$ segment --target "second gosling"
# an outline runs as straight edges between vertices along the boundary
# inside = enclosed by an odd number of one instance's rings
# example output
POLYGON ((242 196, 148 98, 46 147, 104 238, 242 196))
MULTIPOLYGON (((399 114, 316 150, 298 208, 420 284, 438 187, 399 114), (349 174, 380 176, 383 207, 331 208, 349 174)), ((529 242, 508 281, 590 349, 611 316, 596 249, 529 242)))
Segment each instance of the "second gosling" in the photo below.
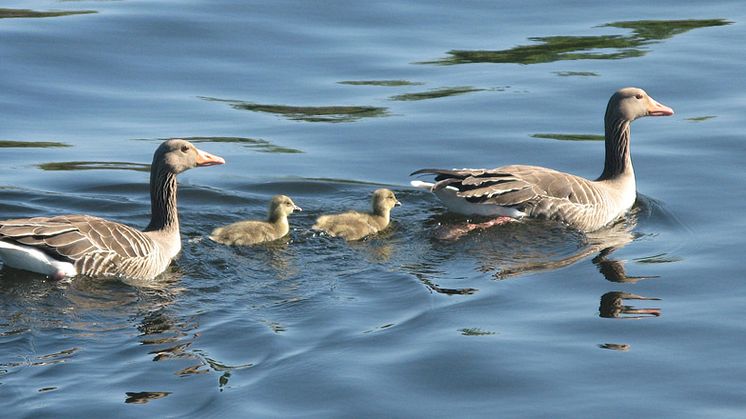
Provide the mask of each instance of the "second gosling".
POLYGON ((273 197, 270 203, 268 221, 242 221, 214 229, 210 236, 212 240, 226 245, 241 246, 253 245, 273 241, 281 238, 289 233, 289 227, 288 216, 296 211, 303 211, 288 196, 282 195, 278 195, 273 197))
POLYGON ((390 212, 393 207, 401 205, 392 191, 385 189, 378 189, 373 194, 372 201, 373 213, 363 213, 352 211, 340 214, 328 215, 323 215, 318 218, 312 229, 325 232, 331 236, 344 238, 346 240, 359 240, 369 235, 377 233, 387 227, 390 221, 390 212))

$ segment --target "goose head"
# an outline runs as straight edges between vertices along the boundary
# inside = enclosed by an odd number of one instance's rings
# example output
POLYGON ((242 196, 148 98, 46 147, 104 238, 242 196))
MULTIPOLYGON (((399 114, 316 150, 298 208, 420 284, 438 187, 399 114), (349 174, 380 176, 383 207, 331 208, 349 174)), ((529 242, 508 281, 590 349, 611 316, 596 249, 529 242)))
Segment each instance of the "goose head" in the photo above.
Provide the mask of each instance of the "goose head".
POLYGON ((294 212, 303 210, 295 204, 290 197, 283 195, 277 195, 272 198, 270 205, 269 211, 271 219, 278 219, 284 217, 286 217, 294 212))
POLYGON ((632 87, 628 87, 619 90, 612 95, 607 107, 606 116, 607 120, 612 119, 621 119, 629 121, 633 121, 639 117, 650 116, 669 116, 675 114, 672 109, 658 102, 651 97, 643 89, 632 87))
POLYGON ((170 139, 162 143, 154 153, 153 166, 162 166, 168 171, 174 174, 178 174, 184 171, 192 168, 224 164, 225 160, 218 156, 211 154, 199 149, 188 141, 181 139, 170 139))
POLYGON ((401 204, 396 197, 392 191, 387 189, 379 189, 374 192, 372 200, 373 210, 375 214, 382 214, 387 213, 396 206, 400 206, 401 204))

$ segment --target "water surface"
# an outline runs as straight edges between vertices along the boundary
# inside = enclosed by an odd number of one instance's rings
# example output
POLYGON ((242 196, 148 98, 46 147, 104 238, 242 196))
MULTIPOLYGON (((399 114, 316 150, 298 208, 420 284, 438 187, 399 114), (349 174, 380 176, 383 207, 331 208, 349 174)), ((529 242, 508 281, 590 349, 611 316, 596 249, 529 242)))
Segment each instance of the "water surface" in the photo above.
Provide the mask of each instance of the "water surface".
POLYGON ((738 261, 746 247, 744 148, 744 12, 740 1, 632 1, 623 6, 584 1, 565 4, 467 1, 303 2, 192 1, 188 2, 30 0, 2 5, 0 31, 0 219, 84 212, 144 228, 149 218, 148 171, 154 149, 165 138, 184 137, 228 161, 224 166, 195 169, 180 176, 179 204, 183 243, 182 255, 156 282, 81 278, 61 283, 9 268, 0 269, 0 405, 6 417, 454 417, 740 417, 746 407, 743 310, 746 288, 738 261), (632 151, 639 195, 635 209, 613 226, 590 235, 542 221, 511 223, 449 241, 438 239, 440 229, 469 220, 448 213, 431 194, 410 188, 408 173, 423 167, 493 167, 516 163, 541 165, 593 178, 602 171, 603 114, 609 97, 617 88, 637 85, 677 112, 670 118, 643 118, 632 125, 632 151), (309 231, 320 213, 368 209, 370 192, 381 186, 393 189, 404 206, 394 209, 392 227, 381 235, 350 244, 309 231), (248 218, 265 218, 268 200, 282 192, 305 210, 292 216, 290 237, 266 246, 230 249, 205 237, 215 227, 248 218))

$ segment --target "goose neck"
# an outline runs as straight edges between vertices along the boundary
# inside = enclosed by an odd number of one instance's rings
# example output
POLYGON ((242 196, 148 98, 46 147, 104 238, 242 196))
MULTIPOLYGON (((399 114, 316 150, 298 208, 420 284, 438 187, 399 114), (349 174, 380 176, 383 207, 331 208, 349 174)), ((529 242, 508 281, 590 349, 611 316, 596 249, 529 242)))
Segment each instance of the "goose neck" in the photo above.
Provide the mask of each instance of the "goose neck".
POLYGON ((151 202, 151 221, 145 231, 165 231, 178 233, 179 229, 179 225, 176 195, 177 197, 177 186, 176 175, 172 172, 163 168, 156 167, 151 172, 150 186, 151 202))
POLYGON ((613 179, 627 175, 633 175, 633 171, 630 150, 630 121, 622 118, 607 120, 605 126, 605 159, 604 168, 602 173, 598 180, 608 180, 613 179))

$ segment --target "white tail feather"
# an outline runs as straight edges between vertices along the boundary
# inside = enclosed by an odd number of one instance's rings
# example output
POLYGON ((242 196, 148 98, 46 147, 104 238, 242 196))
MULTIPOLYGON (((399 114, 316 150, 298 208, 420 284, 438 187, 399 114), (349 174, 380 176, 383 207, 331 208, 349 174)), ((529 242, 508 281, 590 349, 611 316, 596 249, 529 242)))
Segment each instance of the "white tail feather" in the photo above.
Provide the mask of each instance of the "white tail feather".
POLYGON ((412 180, 414 181, 410 181, 411 186, 415 187, 416 188, 426 190, 432 192, 432 189, 434 185, 435 184, 417 180, 412 180))
POLYGON ((5 265, 16 268, 39 273, 59 279, 63 277, 71 277, 77 275, 77 271, 72 263, 60 261, 53 258, 41 251, 30 246, 19 245, 6 242, 0 241, 0 259, 2 259, 5 265))

